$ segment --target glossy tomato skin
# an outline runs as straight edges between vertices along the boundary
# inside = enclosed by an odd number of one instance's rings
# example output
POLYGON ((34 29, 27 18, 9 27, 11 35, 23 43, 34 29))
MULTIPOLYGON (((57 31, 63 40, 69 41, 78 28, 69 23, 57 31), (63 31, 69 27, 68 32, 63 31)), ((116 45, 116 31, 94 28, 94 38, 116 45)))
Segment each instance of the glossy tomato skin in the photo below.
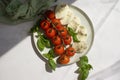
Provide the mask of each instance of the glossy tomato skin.
POLYGON ((74 56, 76 52, 74 48, 72 47, 68 47, 66 50, 66 55, 70 57, 74 56))
POLYGON ((62 55, 58 58, 58 63, 63 64, 68 64, 70 61, 70 57, 64 54, 62 55))
POLYGON ((60 30, 65 27, 59 24, 55 26, 57 30, 60 30))
POLYGON ((51 20, 51 21, 55 26, 60 25, 61 25, 60 19, 54 19, 56 18, 52 19, 51 20))
POLYGON ((46 30, 46 36, 49 38, 53 38, 56 34, 56 30, 54 28, 50 28, 46 30))
POLYGON ((72 40, 71 36, 69 35, 68 35, 65 37, 64 38, 63 42, 64 40, 64 44, 69 45, 71 44, 72 40))
POLYGON ((55 46, 58 45, 62 44, 62 41, 60 37, 59 36, 55 36, 52 38, 52 42, 55 46))
POLYGON ((50 24, 51 23, 47 20, 42 20, 40 23, 40 28, 44 29, 42 30, 47 30, 49 28, 50 24))
POLYGON ((54 51, 56 55, 61 55, 65 52, 64 47, 63 45, 58 45, 54 47, 54 51))
POLYGON ((67 33, 67 29, 63 27, 62 26, 59 30, 61 37, 66 37, 67 33))
POLYGON ((49 10, 45 12, 46 17, 50 19, 51 19, 55 18, 55 14, 54 11, 50 10, 49 10))

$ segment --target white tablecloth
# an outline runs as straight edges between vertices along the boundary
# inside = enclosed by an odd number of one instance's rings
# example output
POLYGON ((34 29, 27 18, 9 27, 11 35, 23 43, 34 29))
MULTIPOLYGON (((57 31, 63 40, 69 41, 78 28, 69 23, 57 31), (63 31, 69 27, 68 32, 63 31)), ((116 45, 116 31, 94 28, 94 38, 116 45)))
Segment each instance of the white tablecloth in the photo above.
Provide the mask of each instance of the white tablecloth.
MULTIPOLYGON (((90 64, 94 65, 93 66, 93 70, 90 71, 90 74, 87 80, 120 80, 120 30, 120 0, 76 0, 78 1, 70 0, 62 0, 68 3, 74 5, 82 9, 90 18, 93 23, 95 32, 95 36, 94 43, 91 49, 87 55, 89 59, 90 64)), ((29 30, 33 25, 33 21, 29 22, 28 22, 17 25, 9 25, 0 23, 0 80, 77 80, 78 74, 75 73, 76 69, 78 68, 76 64, 74 64, 67 66, 57 68, 56 71, 52 72, 52 73, 47 71, 45 67, 45 62, 38 57, 33 49, 31 42, 31 38, 32 37, 27 34, 29 30)))

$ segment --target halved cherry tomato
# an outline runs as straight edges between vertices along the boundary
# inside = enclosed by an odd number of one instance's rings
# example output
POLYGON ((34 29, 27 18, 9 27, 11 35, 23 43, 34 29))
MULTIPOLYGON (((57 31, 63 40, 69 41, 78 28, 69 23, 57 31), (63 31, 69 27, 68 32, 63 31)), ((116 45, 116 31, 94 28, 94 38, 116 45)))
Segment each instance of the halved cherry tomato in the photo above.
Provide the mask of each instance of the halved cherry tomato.
POLYGON ((66 50, 66 55, 70 57, 73 56, 76 52, 74 48, 72 47, 68 47, 66 50))
POLYGON ((70 35, 66 35, 68 36, 64 37, 63 42, 64 40, 64 44, 69 45, 71 44, 72 39, 70 35))
POLYGON ((50 19, 56 18, 55 17, 55 13, 51 10, 49 10, 45 12, 45 15, 50 19))
POLYGON ((50 24, 50 22, 46 20, 42 20, 40 23, 40 26, 43 30, 47 30, 49 28, 50 24))
POLYGON ((67 35, 67 29, 63 27, 64 28, 60 28, 59 31, 61 36, 64 37, 67 35))
POLYGON ((61 55, 58 59, 58 63, 63 64, 68 64, 70 60, 70 58, 66 55, 65 54, 61 55))
POLYGON ((54 51, 56 55, 62 55, 63 54, 65 50, 64 51, 64 46, 62 45, 58 45, 54 47, 54 51))
POLYGON ((60 19, 51 19, 52 22, 55 26, 60 25, 61 25, 60 19))
POLYGON ((46 36, 49 38, 53 38, 56 34, 56 30, 54 28, 50 28, 46 30, 46 36))
POLYGON ((62 42, 61 38, 58 36, 56 36, 52 38, 52 43, 55 45, 60 45, 62 42))

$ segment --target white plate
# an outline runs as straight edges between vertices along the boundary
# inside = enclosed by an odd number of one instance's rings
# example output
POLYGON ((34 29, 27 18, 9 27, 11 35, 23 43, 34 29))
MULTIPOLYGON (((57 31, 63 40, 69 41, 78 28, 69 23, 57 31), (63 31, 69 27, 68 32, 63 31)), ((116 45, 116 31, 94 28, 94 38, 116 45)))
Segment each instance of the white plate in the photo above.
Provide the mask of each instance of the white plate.
MULTIPOLYGON (((71 64, 77 62, 81 56, 86 55, 90 49, 92 45, 94 37, 94 32, 92 23, 88 16, 87 16, 85 12, 84 12, 80 9, 74 6, 70 5, 69 6, 70 8, 74 13, 76 15, 80 18, 81 22, 81 26, 82 24, 85 28, 86 26, 87 32, 87 49, 82 53, 77 53, 72 57, 70 58, 70 62, 67 64, 71 64)), ((44 54, 42 53, 46 53, 50 50, 46 49, 43 49, 45 50, 41 52, 37 47, 37 38, 35 36, 38 34, 34 33, 33 34, 33 38, 32 36, 34 44, 40 55, 44 54)), ((42 57, 44 57, 43 55, 42 57)), ((55 59, 56 61, 56 58, 55 59)))

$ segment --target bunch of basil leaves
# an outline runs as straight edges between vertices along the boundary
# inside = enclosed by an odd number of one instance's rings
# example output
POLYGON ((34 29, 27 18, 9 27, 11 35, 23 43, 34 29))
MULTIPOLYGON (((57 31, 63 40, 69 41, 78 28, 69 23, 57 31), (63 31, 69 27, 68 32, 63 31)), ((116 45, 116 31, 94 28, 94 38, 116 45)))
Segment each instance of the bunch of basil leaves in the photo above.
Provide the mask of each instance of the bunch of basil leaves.
POLYGON ((22 22, 32 20, 37 16, 44 10, 51 6, 51 4, 52 4, 57 0, 0 0, 0 22, 4 23, 13 24, 21 23, 22 22))

